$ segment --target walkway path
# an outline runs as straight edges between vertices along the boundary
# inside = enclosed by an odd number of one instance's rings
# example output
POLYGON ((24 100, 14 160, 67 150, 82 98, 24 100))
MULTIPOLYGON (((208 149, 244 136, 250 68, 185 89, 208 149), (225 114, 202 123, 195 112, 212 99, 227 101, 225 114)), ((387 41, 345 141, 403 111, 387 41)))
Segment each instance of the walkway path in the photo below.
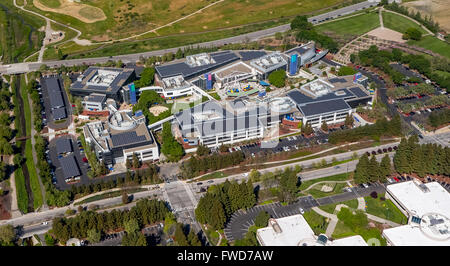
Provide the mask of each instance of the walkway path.
MULTIPOLYGON (((27 94, 28 100, 30 107, 30 109, 32 112, 30 120, 31 126, 31 134, 32 154, 34 163, 36 167, 35 168, 39 183, 42 196, 43 203, 42 208, 39 209, 42 210, 48 210, 48 207, 46 199, 45 187, 42 182, 39 170, 38 166, 37 168, 38 163, 38 159, 36 154, 35 145, 36 143, 35 136, 37 133, 34 127, 33 103, 29 93, 27 93, 27 94)), ((27 84, 28 84, 28 78, 26 73, 25 75, 25 79, 27 84)))
MULTIPOLYGON (((317 207, 314 207, 311 209, 320 215, 330 219, 325 235, 330 238, 332 235, 339 220, 338 219, 336 215, 328 213, 317 207)), ((336 207, 337 209, 337 206, 336 207)))
POLYGON ((384 224, 388 224, 390 226, 395 227, 400 226, 400 224, 393 222, 389 220, 384 219, 377 216, 366 213, 368 219, 372 220, 376 222, 384 224))
POLYGON ((384 28, 383 19, 382 15, 383 7, 382 7, 380 8, 379 9, 379 17, 380 27, 383 28, 384 28))

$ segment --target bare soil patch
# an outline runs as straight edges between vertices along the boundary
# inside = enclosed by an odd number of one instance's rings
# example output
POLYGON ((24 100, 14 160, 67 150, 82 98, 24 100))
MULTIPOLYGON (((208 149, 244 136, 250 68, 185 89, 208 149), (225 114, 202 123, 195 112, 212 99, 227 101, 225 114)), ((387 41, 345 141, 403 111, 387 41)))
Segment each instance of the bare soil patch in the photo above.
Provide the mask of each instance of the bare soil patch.
POLYGON ((407 41, 402 39, 402 34, 398 32, 387 28, 383 28, 379 27, 367 33, 369 35, 374 36, 378 38, 391 41, 395 41, 400 43, 404 43, 407 41))
POLYGON ((83 22, 88 23, 94 23, 100 21, 106 20, 106 16, 102 10, 96 7, 80 3, 75 2, 71 2, 68 0, 60 0, 61 4, 60 8, 52 8, 48 7, 43 4, 38 0, 33 0, 33 5, 37 8, 44 11, 53 12, 71 16, 83 22))
POLYGON ((409 2, 402 4, 415 12, 418 11, 423 15, 421 16, 428 15, 432 15, 433 20, 437 21, 442 28, 447 32, 450 32, 450 6, 448 0, 421 0, 419 1, 415 1, 409 2))

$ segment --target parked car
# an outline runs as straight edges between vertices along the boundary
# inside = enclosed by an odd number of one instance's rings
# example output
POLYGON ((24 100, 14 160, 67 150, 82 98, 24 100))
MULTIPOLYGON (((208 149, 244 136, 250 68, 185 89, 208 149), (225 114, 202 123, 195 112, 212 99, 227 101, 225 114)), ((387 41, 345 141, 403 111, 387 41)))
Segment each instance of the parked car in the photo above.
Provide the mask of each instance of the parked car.
POLYGON ((299 208, 300 215, 301 213, 302 215, 306 212, 301 208, 299 208))

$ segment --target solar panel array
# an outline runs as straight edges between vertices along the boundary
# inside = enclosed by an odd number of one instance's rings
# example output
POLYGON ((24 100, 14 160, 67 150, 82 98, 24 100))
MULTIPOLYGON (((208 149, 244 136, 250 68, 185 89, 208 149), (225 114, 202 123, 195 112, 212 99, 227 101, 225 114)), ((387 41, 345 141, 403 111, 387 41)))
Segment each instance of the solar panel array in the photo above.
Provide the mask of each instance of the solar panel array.
POLYGON ((184 62, 159 66, 156 67, 156 71, 161 78, 165 78, 178 75, 182 75, 185 80, 189 79, 197 75, 201 75, 201 74, 239 59, 239 57, 234 53, 230 51, 224 51, 218 53, 210 54, 216 63, 194 67, 190 67, 187 63, 184 62))
POLYGON ((333 100, 319 102, 315 102, 304 105, 299 107, 304 115, 307 116, 311 116, 324 113, 328 113, 338 111, 349 109, 351 109, 351 107, 342 99, 337 99, 333 100))
POLYGON ((74 155, 70 155, 65 157, 59 158, 59 160, 63 173, 63 175, 65 179, 74 177, 79 176, 80 176, 80 171, 77 163, 75 159, 74 155))
POLYGON ((346 79, 342 78, 332 78, 328 80, 332 83, 345 83, 346 81, 346 79))
POLYGON ((242 61, 249 61, 255 59, 256 59, 263 56, 267 54, 265 51, 242 51, 238 53, 240 56, 242 61))
POLYGON ((143 142, 147 140, 145 136, 146 135, 140 135, 139 137, 135 131, 128 131, 130 132, 125 132, 117 134, 111 135, 111 140, 114 146, 122 146, 131 144, 136 143, 143 142))
POLYGON ((49 98, 50 106, 53 109, 64 106, 64 103, 61 91, 61 88, 59 80, 57 77, 50 77, 44 79, 44 84, 42 84, 46 87, 48 94, 49 98))
POLYGON ((57 138, 55 143, 56 147, 57 154, 61 154, 71 152, 73 151, 71 143, 71 140, 67 138, 61 137, 59 138, 57 138))
POLYGON ((66 109, 63 107, 62 107, 52 110, 53 118, 54 120, 58 120, 62 119, 67 118, 67 116, 66 109))
POLYGON ((349 88, 350 91, 359 98, 363 97, 367 97, 368 95, 361 90, 361 89, 357 87, 356 87, 349 88))

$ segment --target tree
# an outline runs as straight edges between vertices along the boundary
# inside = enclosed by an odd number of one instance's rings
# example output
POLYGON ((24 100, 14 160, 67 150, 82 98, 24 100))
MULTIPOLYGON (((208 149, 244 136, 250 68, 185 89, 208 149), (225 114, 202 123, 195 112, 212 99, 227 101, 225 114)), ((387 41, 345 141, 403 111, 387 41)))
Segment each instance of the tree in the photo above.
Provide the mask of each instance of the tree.
POLYGON ((135 86, 138 88, 140 88, 152 85, 154 80, 155 70, 155 68, 151 67, 147 67, 142 71, 140 79, 135 82, 135 86))
POLYGON ((126 232, 130 234, 138 231, 140 228, 138 221, 136 219, 132 218, 124 222, 124 227, 126 232))
POLYGON ((128 233, 123 236, 122 241, 122 246, 147 246, 147 241, 145 236, 140 232, 135 232, 133 233, 128 233))
POLYGON ((369 161, 368 156, 367 154, 363 154, 359 160, 355 170, 354 173, 354 179, 355 183, 360 184, 365 183, 369 181, 369 175, 368 171, 369 167, 369 161))
POLYGON ((4 137, 0 138, 0 154, 6 155, 10 155, 14 153, 12 146, 4 137))
POLYGON ((187 239, 183 228, 183 224, 179 223, 177 223, 175 233, 175 240, 179 246, 188 246, 189 244, 187 239))
POLYGON ((96 243, 100 242, 101 238, 101 232, 97 230, 94 228, 93 228, 87 231, 87 238, 90 242, 95 243, 96 243))
POLYGON ((370 160, 369 163, 368 175, 370 183, 371 182, 375 182, 379 180, 381 175, 381 173, 380 168, 375 156, 373 155, 370 160))
POLYGON ((382 159, 381 163, 380 164, 380 173, 381 171, 380 178, 379 182, 384 182, 386 181, 386 177, 390 175, 392 171, 391 161, 389 157, 390 156, 386 154, 382 159))
POLYGON ((259 181, 260 176, 261 178, 261 173, 255 169, 252 169, 249 174, 249 180, 253 181, 251 182, 255 182, 259 181))
POLYGON ((227 146, 222 143, 220 147, 219 146, 219 151, 223 153, 228 151, 228 150, 227 146))
POLYGON ((15 240, 16 236, 16 234, 13 226, 9 224, 7 225, 0 226, 0 246, 5 245, 12 245, 15 240))
POLYGON ((278 40, 282 40, 283 37, 281 32, 277 32, 276 34, 275 32, 275 39, 278 40))
POLYGON ((196 153, 198 156, 202 156, 207 155, 210 153, 210 149, 206 146, 201 144, 199 145, 198 145, 196 153))
POLYGON ((126 160, 126 167, 127 169, 131 169, 132 165, 132 163, 130 159, 128 157, 126 160))
POLYGON ((124 204, 128 204, 129 202, 129 197, 127 193, 125 192, 127 191, 123 191, 122 194, 122 203, 124 204))
POLYGON ((420 40, 422 38, 422 34, 421 31, 416 28, 408 28, 403 35, 402 38, 405 39, 420 40))
POLYGON ((325 120, 323 120, 321 127, 322 131, 327 132, 328 132, 328 126, 325 120))
POLYGON ((21 154, 16 154, 13 159, 13 161, 14 165, 19 166, 23 163, 24 159, 21 154))
POLYGON ((189 233, 187 238, 188 238, 189 245, 192 246, 201 246, 201 243, 197 235, 193 230, 192 228, 189 233))
POLYGON ((310 30, 314 27, 312 25, 308 20, 306 16, 296 16, 291 23, 291 29, 294 30, 310 30))
POLYGON ((138 157, 135 153, 133 153, 132 158, 132 160, 133 168, 138 169, 136 168, 140 168, 141 164, 141 163, 138 157))
POLYGON ((268 79, 270 83, 276 87, 280 88, 285 86, 286 75, 286 71, 284 70, 276 70, 278 71, 273 71, 273 72, 269 74, 268 79))
POLYGON ((270 217, 270 214, 265 211, 260 211, 262 212, 259 212, 255 219, 255 226, 260 227, 266 227, 268 225, 268 221, 270 217))
POLYGON ((344 122, 346 126, 351 127, 353 126, 354 120, 353 116, 352 116, 348 114, 347 113, 345 120, 345 122, 344 122))
POLYGON ((308 136, 310 135, 314 132, 310 122, 307 122, 305 126, 302 127, 301 131, 304 135, 308 136))

